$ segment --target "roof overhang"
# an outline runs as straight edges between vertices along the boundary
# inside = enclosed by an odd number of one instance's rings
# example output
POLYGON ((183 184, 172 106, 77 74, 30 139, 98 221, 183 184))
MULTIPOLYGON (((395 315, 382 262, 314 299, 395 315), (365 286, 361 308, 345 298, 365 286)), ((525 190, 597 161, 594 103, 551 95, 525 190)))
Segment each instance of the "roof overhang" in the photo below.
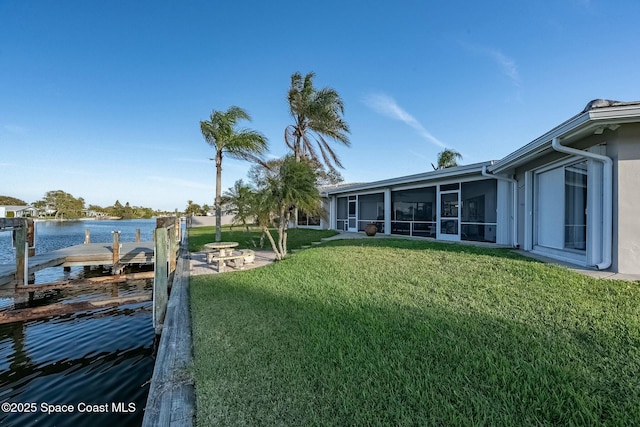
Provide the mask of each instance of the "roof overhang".
POLYGON ((607 128, 614 130, 619 126, 626 123, 640 122, 640 102, 631 102, 627 103, 617 102, 610 102, 610 106, 586 109, 533 141, 508 155, 487 168, 491 173, 500 173, 522 165, 546 153, 552 151, 551 142, 554 138, 562 139, 564 145, 569 145, 573 142, 593 134, 600 134, 607 128))
POLYGON ((477 175, 482 173, 483 167, 493 165, 493 160, 488 162, 478 163, 443 169, 412 175, 405 176, 362 184, 356 184, 352 186, 344 186, 339 188, 327 190, 325 194, 329 196, 334 195, 365 191, 388 188, 417 183, 428 183, 428 182, 459 178, 470 175, 477 175))

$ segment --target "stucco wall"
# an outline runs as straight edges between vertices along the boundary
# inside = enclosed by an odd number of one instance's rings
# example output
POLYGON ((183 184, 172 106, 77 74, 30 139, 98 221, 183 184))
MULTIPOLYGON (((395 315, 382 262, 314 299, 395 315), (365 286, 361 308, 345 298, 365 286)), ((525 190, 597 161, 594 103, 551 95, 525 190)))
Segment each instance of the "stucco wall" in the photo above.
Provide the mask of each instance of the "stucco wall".
POLYGON ((613 267, 616 272, 630 274, 640 274, 640 222, 637 218, 640 214, 640 125, 624 125, 617 131, 618 137, 612 145, 610 155, 614 160, 614 207, 617 202, 617 210, 614 208, 614 240, 613 244, 614 250, 613 267))
MULTIPOLYGON (((191 223, 193 227, 206 226, 215 226, 215 216, 193 216, 192 219, 192 223, 191 223)), ((233 219, 233 215, 222 215, 221 220, 221 225, 228 225, 232 224, 233 219)))

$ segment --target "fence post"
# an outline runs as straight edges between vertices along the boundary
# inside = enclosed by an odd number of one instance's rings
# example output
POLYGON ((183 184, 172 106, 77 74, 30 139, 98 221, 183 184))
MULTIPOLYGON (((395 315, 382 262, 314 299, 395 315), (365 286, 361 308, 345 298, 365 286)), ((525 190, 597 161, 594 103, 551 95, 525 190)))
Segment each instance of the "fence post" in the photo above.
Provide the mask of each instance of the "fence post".
POLYGON ((141 241, 140 232, 141 234, 139 227, 137 230, 136 228, 136 233, 135 242, 138 243, 141 241))
POLYGON ((85 230, 85 237, 84 244, 89 244, 91 242, 90 235, 90 230, 91 229, 87 228, 85 230))

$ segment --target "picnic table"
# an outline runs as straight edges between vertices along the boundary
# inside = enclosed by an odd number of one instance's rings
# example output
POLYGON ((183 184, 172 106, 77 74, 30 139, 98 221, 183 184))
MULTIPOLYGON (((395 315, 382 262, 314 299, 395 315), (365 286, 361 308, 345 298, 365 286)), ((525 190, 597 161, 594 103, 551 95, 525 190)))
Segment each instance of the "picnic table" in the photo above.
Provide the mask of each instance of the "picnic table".
POLYGON ((233 252, 233 248, 237 247, 240 244, 236 242, 216 242, 212 243, 208 243, 204 245, 205 248, 211 250, 215 251, 219 251, 219 257, 223 257, 227 256, 227 250, 230 249, 232 250, 228 252, 233 252))
POLYGON ((234 251, 234 248, 240 245, 236 242, 216 242, 203 245, 207 251, 207 262, 210 263, 215 261, 217 264, 217 268, 218 272, 224 272, 227 261, 231 261, 236 268, 244 269, 244 263, 253 263, 254 257, 254 252, 250 250, 242 250, 234 251))

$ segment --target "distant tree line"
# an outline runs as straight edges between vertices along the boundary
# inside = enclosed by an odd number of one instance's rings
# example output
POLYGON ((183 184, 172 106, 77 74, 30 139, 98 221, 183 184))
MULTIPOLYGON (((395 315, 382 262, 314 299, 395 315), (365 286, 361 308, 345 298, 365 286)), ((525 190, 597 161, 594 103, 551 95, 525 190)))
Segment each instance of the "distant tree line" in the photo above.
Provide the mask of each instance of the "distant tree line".
POLYGON ((192 200, 188 200, 186 210, 185 208, 184 214, 188 216, 202 216, 206 215, 210 212, 211 208, 206 204, 202 205, 202 206, 198 204, 193 202, 192 200))
POLYGON ((9 196, 4 196, 0 195, 0 205, 11 206, 24 206, 28 204, 24 201, 20 199, 9 196))
MULTIPOLYGON (((77 198, 67 192, 60 190, 48 191, 42 199, 32 203, 32 206, 38 209, 40 217, 60 219, 64 218, 71 219, 86 217, 115 217, 123 219, 146 218, 163 215, 169 213, 163 211, 155 210, 151 208, 139 206, 131 206, 128 201, 124 205, 117 199, 113 205, 105 207, 91 204, 85 208, 85 200, 81 197, 77 198)), ((29 205, 25 201, 13 197, 0 195, 0 205, 29 205)))

